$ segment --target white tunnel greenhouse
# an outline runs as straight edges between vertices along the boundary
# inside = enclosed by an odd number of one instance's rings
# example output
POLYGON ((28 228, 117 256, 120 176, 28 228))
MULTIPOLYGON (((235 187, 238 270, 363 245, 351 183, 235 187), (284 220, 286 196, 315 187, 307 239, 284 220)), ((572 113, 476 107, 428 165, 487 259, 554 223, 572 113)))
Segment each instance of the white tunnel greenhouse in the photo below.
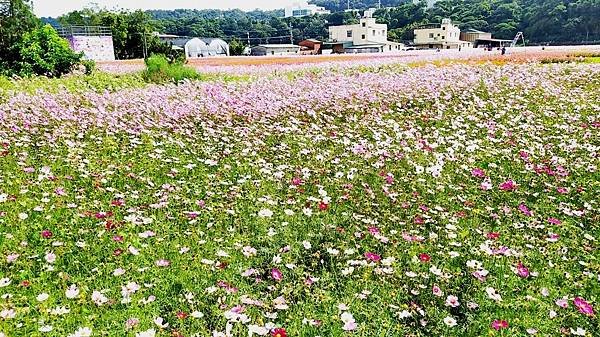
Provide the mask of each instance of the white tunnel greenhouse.
POLYGON ((193 38, 185 43, 184 49, 185 49, 186 58, 197 58, 215 56, 229 56, 229 45, 224 41, 220 39, 216 38, 207 39, 193 38))

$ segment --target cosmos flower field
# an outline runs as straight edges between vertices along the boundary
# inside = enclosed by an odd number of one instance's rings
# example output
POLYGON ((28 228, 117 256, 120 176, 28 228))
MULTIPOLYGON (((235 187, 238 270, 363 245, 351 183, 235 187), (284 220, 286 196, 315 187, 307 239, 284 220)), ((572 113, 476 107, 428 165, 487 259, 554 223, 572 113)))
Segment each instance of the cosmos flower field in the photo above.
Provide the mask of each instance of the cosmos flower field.
POLYGON ((337 67, 312 69, 309 63, 300 76, 258 74, 250 80, 227 82, 214 81, 134 87, 111 91, 12 92, 0 105, 0 337, 38 336, 186 336, 598 336, 600 329, 600 172, 600 65, 588 63, 489 62, 410 66, 392 63, 370 65, 359 59, 337 67))

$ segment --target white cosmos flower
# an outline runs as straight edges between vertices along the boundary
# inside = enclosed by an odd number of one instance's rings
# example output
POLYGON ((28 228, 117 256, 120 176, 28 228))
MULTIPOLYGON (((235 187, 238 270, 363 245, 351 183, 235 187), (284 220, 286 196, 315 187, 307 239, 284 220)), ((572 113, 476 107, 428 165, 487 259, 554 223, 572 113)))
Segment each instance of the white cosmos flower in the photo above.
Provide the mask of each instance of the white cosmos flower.
POLYGON ((161 317, 157 317, 154 319, 154 323, 160 328, 165 328, 169 326, 169 324, 164 322, 164 319, 161 317))
POLYGON ((204 314, 202 312, 196 311, 194 311, 189 315, 194 318, 198 318, 199 319, 204 317, 204 314))
POLYGON ((489 298, 494 300, 497 301, 502 301, 502 297, 501 296, 494 288, 490 287, 486 287, 486 292, 489 298))
POLYGON ((128 250, 132 255, 139 255, 139 250, 132 246, 130 246, 129 245, 128 250))
POLYGON ((156 333, 154 329, 151 329, 137 333, 136 334, 135 336, 138 337, 155 337, 156 333))
POLYGON ((92 329, 87 327, 83 327, 81 328, 80 328, 72 334, 68 335, 68 337, 90 337, 92 334, 92 329))
POLYGON ((91 298, 94 303, 99 306, 100 306, 108 302, 108 298, 105 295, 98 291, 93 291, 91 298))
POLYGON ((452 327, 456 326, 457 324, 456 320, 453 318, 449 316, 448 316, 444 318, 443 321, 447 326, 452 327))
POLYGON ((75 284, 72 284, 65 292, 65 294, 68 299, 72 299, 76 298, 79 294, 80 292, 78 288, 75 284))
POLYGON ((264 336, 268 334, 269 332, 269 330, 265 327, 260 326, 256 325, 249 325, 248 327, 249 335, 252 336, 252 334, 256 334, 260 336, 264 336))
POLYGON ((5 287, 9 285, 10 285, 11 281, 9 278, 4 278, 0 279, 0 287, 5 287))
POLYGON ((258 214, 259 217, 271 217, 273 216, 273 212, 271 210, 267 209, 263 209, 259 211, 258 214))
POLYGON ((16 311, 13 309, 5 309, 1 311, 0 312, 0 318, 5 319, 11 319, 16 317, 16 311))
POLYGON ((37 301, 42 302, 46 301, 49 297, 50 296, 46 293, 42 293, 40 294, 36 297, 37 301))
POLYGON ((43 332, 48 332, 52 331, 53 327, 50 325, 43 325, 45 326, 41 326, 38 330, 38 331, 43 332))

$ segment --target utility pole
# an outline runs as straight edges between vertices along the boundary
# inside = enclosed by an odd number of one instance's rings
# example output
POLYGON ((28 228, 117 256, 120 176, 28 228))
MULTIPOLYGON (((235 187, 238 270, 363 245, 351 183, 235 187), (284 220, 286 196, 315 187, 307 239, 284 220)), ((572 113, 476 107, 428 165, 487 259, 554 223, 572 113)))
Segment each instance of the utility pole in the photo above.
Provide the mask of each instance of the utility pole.
POLYGON ((247 32, 247 43, 249 48, 251 45, 250 38, 250 34, 251 33, 247 32))
POLYGON ((147 54, 147 46, 146 35, 145 28, 143 33, 142 31, 143 37, 143 53, 144 59, 147 59, 148 55, 147 54))
POLYGON ((289 24, 290 34, 290 44, 294 44, 293 37, 293 32, 291 23, 289 24))

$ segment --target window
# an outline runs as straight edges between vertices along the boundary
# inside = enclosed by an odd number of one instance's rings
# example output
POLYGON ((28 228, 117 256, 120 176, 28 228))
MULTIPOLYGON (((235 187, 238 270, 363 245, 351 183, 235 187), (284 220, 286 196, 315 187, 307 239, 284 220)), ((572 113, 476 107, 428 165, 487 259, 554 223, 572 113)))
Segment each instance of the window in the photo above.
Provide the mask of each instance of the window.
POLYGON ((376 30, 372 30, 373 37, 374 36, 376 35, 376 30))
POLYGON ((445 39, 445 36, 442 36, 442 39, 445 39))
POLYGON ((348 30, 347 33, 347 37, 350 38, 352 37, 352 30, 348 30))
POLYGON ((442 27, 442 30, 446 30, 446 27, 442 27))
POLYGON ((363 33, 362 38, 364 41, 366 37, 363 33))
POLYGON ((386 36, 384 35, 386 35, 386 30, 382 30, 382 35, 386 36))
POLYGON ((363 22, 362 25, 362 27, 366 27, 366 22, 363 22))
POLYGON ((434 38, 434 34, 433 33, 429 33, 429 38, 434 38))

